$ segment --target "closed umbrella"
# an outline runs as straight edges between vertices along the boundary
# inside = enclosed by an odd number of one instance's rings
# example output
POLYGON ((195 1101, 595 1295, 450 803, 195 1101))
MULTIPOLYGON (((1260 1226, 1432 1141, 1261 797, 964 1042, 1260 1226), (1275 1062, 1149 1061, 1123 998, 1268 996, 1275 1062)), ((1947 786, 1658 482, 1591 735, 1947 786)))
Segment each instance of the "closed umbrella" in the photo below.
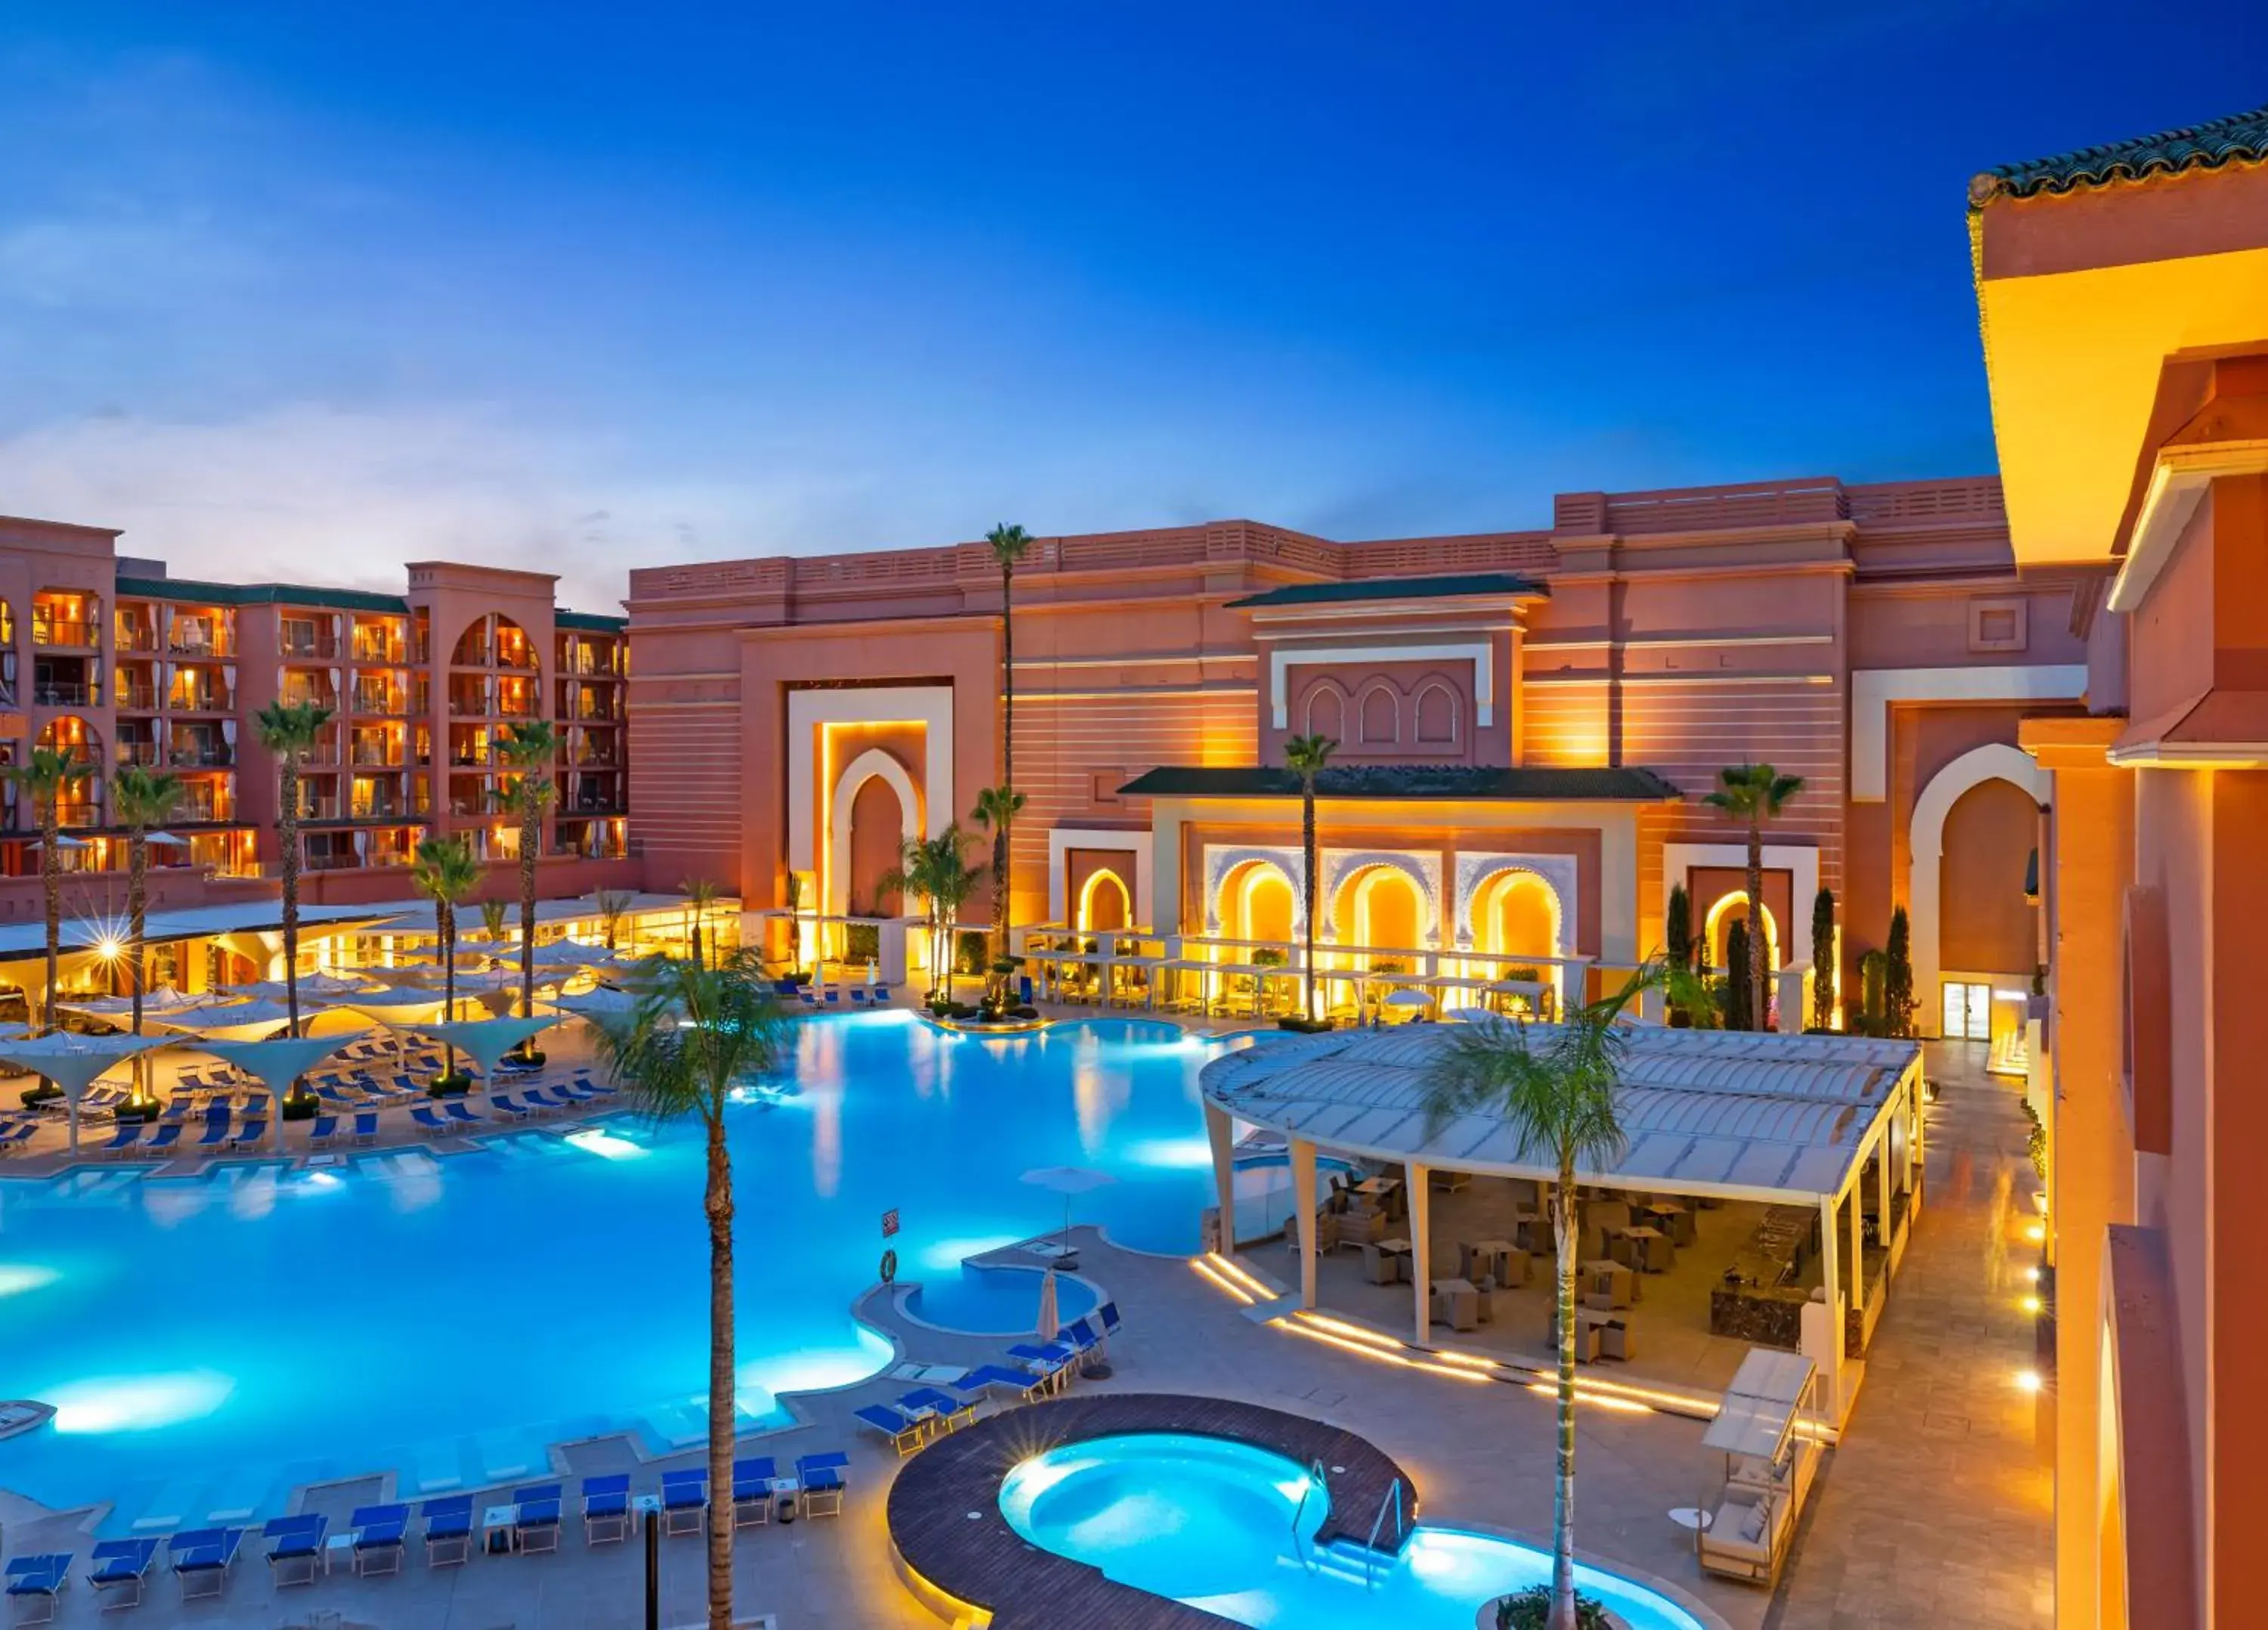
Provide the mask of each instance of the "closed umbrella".
POLYGON ((1020 1181, 1059 1193, 1064 1197, 1064 1217, 1062 1254, 1069 1255, 1069 1236, 1072 1197, 1113 1184, 1116 1180, 1110 1174, 1091 1168, 1070 1166, 1051 1166, 1026 1170, 1020 1181))
POLYGON ((1057 1271, 1051 1267, 1043 1273, 1040 1288, 1036 1324, 1036 1331, 1039 1343, 1043 1346, 1054 1342, 1060 1330, 1057 1271))

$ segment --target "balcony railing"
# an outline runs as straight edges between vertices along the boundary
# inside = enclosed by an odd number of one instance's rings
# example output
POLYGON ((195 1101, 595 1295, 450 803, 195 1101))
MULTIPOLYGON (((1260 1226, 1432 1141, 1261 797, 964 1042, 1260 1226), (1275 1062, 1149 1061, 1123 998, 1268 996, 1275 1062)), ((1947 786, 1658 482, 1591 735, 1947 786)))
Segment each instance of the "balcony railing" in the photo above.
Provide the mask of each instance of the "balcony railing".
POLYGON ((144 624, 121 623, 114 628, 114 646, 121 652, 154 653, 158 647, 156 630, 144 624))
POLYGON ((463 643, 452 653, 452 666, 460 667, 493 666, 493 649, 484 643, 463 643))
POLYGON ((99 697, 99 689, 84 682, 34 682, 33 700, 35 704, 45 706, 77 707, 92 705, 99 697))
POLYGON ((35 615, 33 621, 34 645, 66 648, 92 648, 99 645, 99 625, 90 621, 56 619, 35 615))
POLYGON ((211 687, 176 687, 166 697, 167 711, 180 712, 227 712, 232 711, 232 701, 228 692, 211 687))
POLYGON ((355 748, 350 756, 352 765, 358 768, 398 769, 405 765, 405 755, 397 748, 383 748, 363 745, 355 748))
POLYGON ((352 690, 353 710, 358 713, 387 716, 406 714, 409 711, 408 692, 381 686, 358 686, 352 690))
POLYGON ((328 661, 335 659, 338 652, 338 640, 328 634, 305 638, 286 637, 282 645, 282 658, 286 661, 328 661))
POLYGON ((509 719, 532 719, 537 717, 540 710, 536 702, 532 699, 499 698, 494 708, 496 715, 509 719))
POLYGON ((337 819, 340 807, 336 796, 302 796, 299 817, 303 821, 320 821, 337 819))
POLYGON ((335 713, 338 705, 338 693, 302 688, 298 689, 288 689, 282 693, 281 698, 286 704, 301 705, 313 705, 335 713))
POLYGON ((174 768, 210 768, 227 767, 233 763, 232 749, 225 744, 201 745, 173 746, 168 755, 168 763, 174 768))
POLYGON ((486 698, 452 697, 449 704, 450 714, 454 717, 487 718, 495 711, 486 698))
POLYGON ((614 722, 618 716, 618 710, 611 701, 591 698, 578 698, 571 706, 567 716, 573 721, 614 722))
POLYGON ((158 749, 155 742, 121 741, 114 745, 116 763, 121 765, 155 766, 158 761, 158 749))
POLYGON ((146 712, 155 711, 157 704, 157 694, 153 686, 127 684, 118 687, 115 704, 121 711, 146 712))
POLYGON ((201 798, 192 795, 184 798, 177 808, 177 817, 182 821, 208 822, 232 821, 235 817, 233 800, 210 797, 201 798))
POLYGON ((494 665, 499 667, 519 670, 535 670, 539 666, 535 654, 532 648, 524 645, 517 646, 498 646, 495 653, 494 665))
MULTIPOLYGON (((305 869, 311 871, 319 871, 357 869, 364 864, 361 857, 351 852, 319 851, 308 852, 304 862, 305 869)), ((387 864, 384 860, 374 859, 369 864, 387 864)))
POLYGON ((410 818, 409 808, 406 800, 398 798, 389 799, 357 797, 351 805, 352 817, 358 820, 405 820, 410 818))
POLYGON ((223 634, 211 638, 176 631, 169 638, 166 647, 170 654, 191 660, 225 660, 236 656, 235 642, 232 635, 223 634))

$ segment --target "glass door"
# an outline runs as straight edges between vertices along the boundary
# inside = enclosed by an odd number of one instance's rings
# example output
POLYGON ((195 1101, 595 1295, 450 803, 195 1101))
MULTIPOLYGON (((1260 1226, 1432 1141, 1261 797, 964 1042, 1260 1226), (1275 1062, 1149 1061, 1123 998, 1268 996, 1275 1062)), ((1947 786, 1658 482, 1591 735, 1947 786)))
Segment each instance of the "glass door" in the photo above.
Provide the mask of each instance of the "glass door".
POLYGON ((1942 1011, 1941 1035, 1945 1039, 1990 1041, 1992 992, 1988 985, 1945 981, 1942 985, 1942 1011))

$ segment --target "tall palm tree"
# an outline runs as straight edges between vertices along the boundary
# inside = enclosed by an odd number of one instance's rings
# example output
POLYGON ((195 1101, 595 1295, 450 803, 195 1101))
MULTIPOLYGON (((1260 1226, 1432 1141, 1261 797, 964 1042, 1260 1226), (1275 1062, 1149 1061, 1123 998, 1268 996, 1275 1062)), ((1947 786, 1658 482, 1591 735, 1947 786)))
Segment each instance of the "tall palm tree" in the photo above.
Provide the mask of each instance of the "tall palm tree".
MULTIPOLYGON (((773 1000, 756 952, 745 948, 722 957, 716 967, 653 956, 626 983, 639 994, 636 1009, 600 1027, 600 1052, 630 1098, 658 1119, 697 1116, 706 1136, 706 1171, 703 1202, 710 1243, 711 1293, 708 1474, 712 1491, 732 1487, 736 1420, 733 1237, 734 1206, 725 1120, 731 1091, 746 1076, 774 1067, 790 1041, 791 1022, 773 1000)), ((708 1621, 711 1630, 729 1630, 733 1621, 732 1547, 734 1524, 728 1515, 711 1520, 708 1531, 708 1621)))
POLYGON ((143 1030, 144 988, 147 983, 146 901, 148 835, 151 828, 162 828, 174 815, 183 797, 183 784, 178 774, 129 764, 116 771, 111 784, 113 817, 127 828, 129 863, 128 908, 129 917, 128 953, 130 972, 131 1030, 137 1036, 143 1030))
MULTIPOLYGON (((987 534, 986 542, 1001 572, 1002 602, 1002 686, 1003 716, 1001 786, 996 792, 1013 788, 1013 712, 1014 693, 1012 585, 1015 570, 1029 552, 1032 539, 1021 525, 1004 522, 987 534)), ((1001 925, 995 962, 1007 958, 1009 943, 1005 926, 1010 911, 1011 866, 1008 826, 1024 800, 1017 795, 1012 808, 999 811, 1000 820, 995 830, 993 886, 998 896, 995 908, 996 924, 1001 925)))
POLYGON ((6 767, 7 779, 33 800, 41 834, 40 873, 45 906, 45 986, 42 1021, 48 1029, 55 1028, 61 908, 61 803, 70 788, 93 776, 93 766, 75 748, 39 746, 33 748, 23 764, 6 767))
POLYGON ((1577 1630, 1574 1562, 1576 1303, 1580 1255, 1579 1168, 1604 1170, 1619 1157, 1625 1140, 1615 1103, 1627 1035, 1618 1018, 1642 990, 1672 977, 1660 963, 1642 968, 1619 993, 1571 1009, 1557 1025, 1532 1027, 1497 1019, 1448 1028, 1422 1086, 1429 1132, 1438 1133, 1453 1116, 1476 1112, 1500 1116, 1517 1140, 1514 1159, 1550 1160, 1557 1172, 1550 1210, 1557 1244, 1557 1431, 1552 1595, 1550 1630, 1577 1630))
POLYGON ((1317 778, 1339 743, 1319 734, 1290 737, 1285 743, 1285 765, 1300 778, 1302 803, 1304 978, 1303 1017, 1311 1022, 1316 1015, 1316 972, 1314 949, 1314 930, 1318 904, 1318 853, 1315 796, 1317 778))
POLYGON ((1763 825, 1777 817, 1804 785, 1801 777, 1780 774, 1769 763, 1747 763, 1720 769, 1718 787, 1703 800, 1729 817, 1746 822, 1747 854, 1746 889, 1751 996, 1751 1029, 1764 1030, 1769 1003, 1767 978, 1767 946, 1762 896, 1763 825))
POLYGON ((995 894, 995 933, 997 943, 991 963, 1004 990, 1013 966, 1011 957, 1009 929, 1010 903, 1010 825, 1026 805, 1027 795, 1006 784, 981 789, 970 819, 992 833, 992 877, 995 894))
POLYGON ((610 951, 616 950, 621 921, 635 901, 635 896, 627 890, 599 890, 593 897, 601 920, 606 947, 610 951))
MULTIPOLYGON (((423 838, 417 845, 410 872, 414 888, 435 902, 438 942, 444 971, 446 1018, 454 1021, 454 968, 457 940, 456 908, 479 887, 484 869, 462 837, 434 837, 423 838)), ((458 1081, 453 1047, 446 1044, 445 1070, 439 1084, 455 1085, 458 1081)))
POLYGON ((877 891, 921 896, 924 902, 931 945, 932 999, 951 990, 954 923, 983 873, 966 858, 968 839, 956 823, 951 823, 934 838, 910 838, 905 841, 899 863, 877 880, 877 891))
MULTIPOLYGON (((500 750, 504 760, 519 772, 502 791, 502 808, 519 817, 519 867, 520 889, 521 1016, 533 1018, 534 977, 533 953, 536 920, 537 863, 544 814, 556 799, 556 787, 549 773, 559 743, 551 722, 537 719, 504 727, 500 750)), ((526 1057, 535 1057, 532 1036, 522 1049, 526 1057)))
POLYGON ((278 809, 283 945, 290 1023, 285 1034, 298 1035, 298 980, 300 788, 303 766, 333 717, 333 710, 313 702, 290 702, 279 700, 260 710, 254 719, 262 746, 276 756, 278 778, 278 809))
POLYGON ((712 881, 702 879, 689 879, 680 883, 680 891, 688 898, 692 958, 696 966, 704 963, 703 928, 710 911, 718 895, 718 886, 712 881))

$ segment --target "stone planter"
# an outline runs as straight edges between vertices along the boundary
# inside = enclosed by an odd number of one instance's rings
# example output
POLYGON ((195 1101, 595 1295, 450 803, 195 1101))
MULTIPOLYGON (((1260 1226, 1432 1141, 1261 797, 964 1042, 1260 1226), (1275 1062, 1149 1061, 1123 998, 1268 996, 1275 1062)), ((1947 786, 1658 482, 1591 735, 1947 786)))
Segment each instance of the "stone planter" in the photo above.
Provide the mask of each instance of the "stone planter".
MULTIPOLYGON (((1499 1603, 1506 1598, 1499 1597, 1490 1600, 1483 1604, 1476 1617, 1476 1630, 1497 1630, 1497 1614, 1499 1603)), ((1631 1630, 1627 1621, 1610 1609, 1605 1612, 1605 1621, 1610 1630, 1631 1630)))

